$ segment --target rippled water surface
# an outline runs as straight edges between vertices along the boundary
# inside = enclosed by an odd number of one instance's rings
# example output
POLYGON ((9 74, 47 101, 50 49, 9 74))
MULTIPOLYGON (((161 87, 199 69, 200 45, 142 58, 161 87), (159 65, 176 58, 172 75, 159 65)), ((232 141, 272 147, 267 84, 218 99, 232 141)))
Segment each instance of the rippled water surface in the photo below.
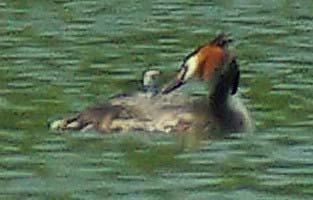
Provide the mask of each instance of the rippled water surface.
MULTIPOLYGON (((35 1, 1 0, 0 6, 0 199, 216 199, 313 199, 313 193, 313 88, 313 57, 313 5, 311 0, 298 1, 284 0, 259 1, 253 0, 209 1, 199 0, 111 1, 73 1, 69 0, 35 1), (58 134, 50 132, 46 125, 50 120, 78 111, 91 104, 102 101, 112 96, 138 87, 142 70, 149 68, 157 68, 163 71, 166 80, 177 70, 182 57, 199 45, 209 41, 219 32, 224 32, 236 39, 231 48, 236 54, 241 66, 242 76, 240 88, 241 98, 250 111, 255 123, 255 131, 251 134, 238 134, 222 139, 209 140, 199 139, 191 135, 177 136, 132 133, 125 135, 102 135, 94 132, 58 134)), ((193 91, 192 84, 184 87, 193 91)), ((206 93, 203 89, 197 92, 206 93)))

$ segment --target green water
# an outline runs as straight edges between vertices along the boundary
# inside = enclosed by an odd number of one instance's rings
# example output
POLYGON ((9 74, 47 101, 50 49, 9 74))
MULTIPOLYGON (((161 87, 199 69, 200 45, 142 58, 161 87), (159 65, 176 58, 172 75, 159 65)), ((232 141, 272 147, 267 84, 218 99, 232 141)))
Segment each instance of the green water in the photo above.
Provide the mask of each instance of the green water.
MULTIPOLYGON (((259 1, 255 0, 206 1, 202 0, 110 1, 73 1, 69 0, 35 1, 1 0, 0 8, 0 199, 204 199, 313 199, 313 193, 313 86, 313 41, 313 5, 311 0, 298 1, 284 0, 259 1), (233 135, 225 139, 211 140, 201 140, 189 135, 180 137, 157 134, 102 135, 94 132, 59 134, 50 132, 46 126, 48 121, 81 110, 86 106, 105 100, 111 96, 139 87, 142 70, 149 68, 157 68, 163 71, 164 82, 177 70, 183 57, 199 45, 209 41, 219 32, 229 33, 235 41, 231 47, 241 65, 242 77, 240 88, 241 98, 250 111, 255 123, 254 134, 233 135)), ((185 89, 193 90, 192 85, 186 85, 185 89)), ((206 93, 200 88, 198 92, 206 93)))

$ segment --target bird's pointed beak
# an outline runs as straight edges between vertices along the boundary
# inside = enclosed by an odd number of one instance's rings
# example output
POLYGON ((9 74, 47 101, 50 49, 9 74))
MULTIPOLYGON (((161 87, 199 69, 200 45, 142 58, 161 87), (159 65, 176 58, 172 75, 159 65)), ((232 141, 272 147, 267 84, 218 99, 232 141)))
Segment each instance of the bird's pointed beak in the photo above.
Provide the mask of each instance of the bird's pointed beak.
POLYGON ((171 83, 163 89, 162 94, 167 94, 180 87, 185 83, 185 75, 187 71, 187 68, 186 67, 182 67, 178 73, 175 81, 171 83))
POLYGON ((178 88, 184 84, 184 82, 180 80, 176 80, 176 81, 166 87, 162 92, 162 94, 167 94, 178 88))

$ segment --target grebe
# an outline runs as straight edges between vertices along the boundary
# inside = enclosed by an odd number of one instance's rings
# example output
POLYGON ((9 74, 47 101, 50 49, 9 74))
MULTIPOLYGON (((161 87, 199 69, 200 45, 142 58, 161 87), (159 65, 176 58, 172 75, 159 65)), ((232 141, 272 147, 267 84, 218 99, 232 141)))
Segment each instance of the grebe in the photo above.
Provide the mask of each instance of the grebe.
POLYGON ((161 72, 154 70, 145 72, 142 79, 143 90, 131 95, 121 95, 110 100, 106 103, 101 105, 88 108, 75 116, 55 121, 50 124, 50 128, 57 131, 76 130, 86 131, 93 129, 103 133, 139 131, 150 132, 180 133, 193 132, 209 134, 239 132, 248 132, 251 126, 248 113, 244 106, 232 97, 237 92, 240 71, 236 59, 229 54, 227 46, 230 41, 224 35, 220 35, 208 44, 201 47, 186 57, 174 83, 165 88, 162 92, 159 92, 159 87, 154 83, 161 72), (211 87, 209 91, 209 97, 195 97, 184 95, 174 90, 178 88, 192 77, 199 77, 204 80, 210 82, 211 87))

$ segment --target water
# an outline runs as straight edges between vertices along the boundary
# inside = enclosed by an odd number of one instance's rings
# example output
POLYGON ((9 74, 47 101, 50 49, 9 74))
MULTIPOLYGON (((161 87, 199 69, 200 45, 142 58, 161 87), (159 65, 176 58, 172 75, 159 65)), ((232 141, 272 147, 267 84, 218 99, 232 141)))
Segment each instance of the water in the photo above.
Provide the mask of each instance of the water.
POLYGON ((313 199, 313 141, 312 133, 313 121, 312 90, 313 60, 312 55, 313 5, 310 0, 296 2, 287 0, 259 1, 234 0, 230 1, 164 1, 72 1, 68 0, 38 1, 33 0, 21 1, 1 0, 0 5, 0 194, 1 199, 287 199, 313 199), (240 88, 241 97, 250 111, 255 123, 255 133, 234 135, 224 139, 210 140, 200 140, 192 136, 173 136, 154 134, 103 135, 92 132, 81 134, 74 133, 56 134, 49 131, 46 126, 47 122, 80 110, 87 106, 104 100, 115 94, 138 88, 142 71, 148 68, 157 68, 164 71, 164 83, 177 70, 183 57, 196 47, 210 40, 219 32, 226 32, 236 39, 231 48, 236 54, 241 66, 242 78, 240 88))

